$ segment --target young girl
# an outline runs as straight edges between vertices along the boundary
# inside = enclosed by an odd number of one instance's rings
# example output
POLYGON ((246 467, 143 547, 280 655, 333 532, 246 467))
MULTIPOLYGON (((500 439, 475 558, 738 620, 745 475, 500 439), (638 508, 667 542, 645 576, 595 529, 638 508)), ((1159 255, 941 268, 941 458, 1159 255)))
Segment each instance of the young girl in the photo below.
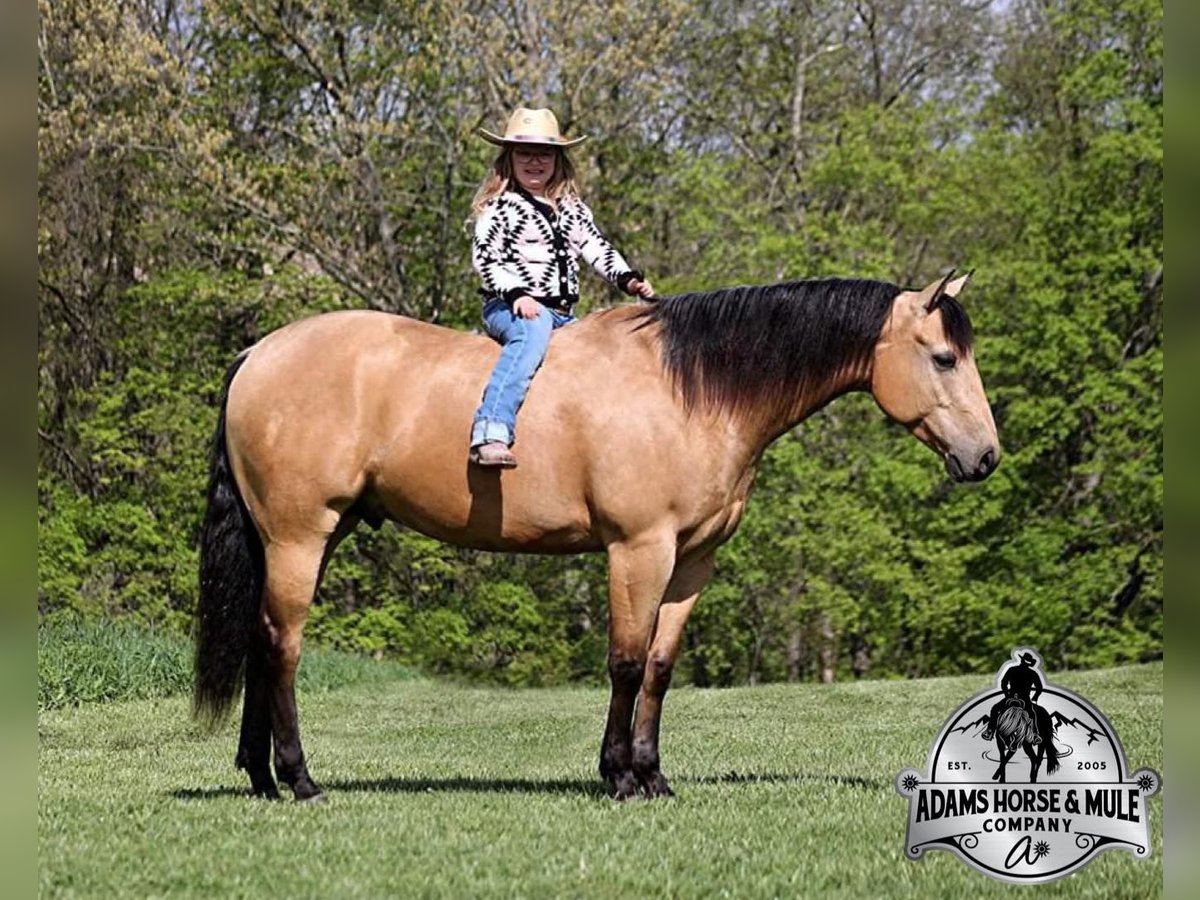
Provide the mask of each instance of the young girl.
POLYGON ((578 298, 578 256, 582 256, 603 277, 629 295, 652 298, 655 291, 640 271, 632 269, 596 226, 590 210, 579 197, 567 149, 587 139, 561 137, 557 120, 551 110, 518 108, 510 117, 502 137, 480 129, 484 139, 503 148, 478 191, 473 204, 476 220, 472 259, 483 283, 483 318, 488 334, 504 346, 484 393, 472 427, 470 461, 481 466, 515 467, 517 463, 509 448, 514 443, 515 419, 534 375, 545 356, 552 331, 575 321, 571 311, 578 298))

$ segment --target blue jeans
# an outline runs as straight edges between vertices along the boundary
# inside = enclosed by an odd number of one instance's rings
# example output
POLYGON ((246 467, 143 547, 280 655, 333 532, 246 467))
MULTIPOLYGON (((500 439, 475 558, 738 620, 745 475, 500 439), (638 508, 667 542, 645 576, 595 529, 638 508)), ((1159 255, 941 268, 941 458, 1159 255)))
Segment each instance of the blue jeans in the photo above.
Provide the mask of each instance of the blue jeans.
POLYGON ((534 375, 544 359, 552 331, 575 321, 574 317, 541 307, 536 318, 527 320, 516 316, 505 300, 497 299, 487 303, 483 310, 483 318, 488 334, 502 345, 503 349, 490 377, 474 419, 471 436, 471 447, 495 441, 510 445, 514 442, 517 413, 524 400, 534 375))

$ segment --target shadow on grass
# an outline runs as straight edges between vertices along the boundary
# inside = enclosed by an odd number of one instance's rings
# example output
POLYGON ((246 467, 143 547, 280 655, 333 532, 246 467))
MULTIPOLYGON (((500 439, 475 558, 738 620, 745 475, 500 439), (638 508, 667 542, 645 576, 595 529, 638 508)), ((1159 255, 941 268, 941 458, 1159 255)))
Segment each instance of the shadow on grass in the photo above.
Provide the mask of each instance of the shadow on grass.
POLYGON ((357 779, 329 783, 331 791, 400 793, 459 793, 516 793, 572 795, 602 797, 609 796, 606 786, 597 779, 501 779, 464 777, 439 778, 405 778, 391 777, 376 779, 357 779))
MULTIPOLYGON (((426 778, 385 777, 377 779, 359 779, 325 782, 324 787, 328 793, 356 792, 408 794, 431 793, 503 793, 572 795, 597 798, 609 798, 609 788, 597 779, 499 779, 466 777, 426 778)), ((717 775, 695 776, 679 776, 671 780, 676 784, 707 785, 744 784, 830 783, 858 789, 878 790, 890 787, 890 782, 851 775, 788 773, 740 773, 735 771, 717 775)), ((203 800, 247 795, 247 788, 217 787, 209 788, 178 789, 170 793, 173 798, 184 800, 203 800)))
MULTIPOLYGON (((385 793, 408 794, 433 793, 512 793, 573 795, 603 797, 608 796, 607 787, 598 781, 586 780, 493 779, 462 777, 438 778, 410 778, 389 777, 376 779, 360 779, 320 782, 326 793, 385 793)), ((248 788, 223 787, 178 789, 171 792, 173 798, 183 800, 202 800, 249 795, 248 788)))
POLYGON ((703 785, 732 784, 749 784, 824 783, 869 790, 889 789, 892 782, 878 778, 869 778, 855 775, 798 773, 741 773, 732 771, 724 774, 700 776, 681 776, 670 780, 680 783, 703 785))

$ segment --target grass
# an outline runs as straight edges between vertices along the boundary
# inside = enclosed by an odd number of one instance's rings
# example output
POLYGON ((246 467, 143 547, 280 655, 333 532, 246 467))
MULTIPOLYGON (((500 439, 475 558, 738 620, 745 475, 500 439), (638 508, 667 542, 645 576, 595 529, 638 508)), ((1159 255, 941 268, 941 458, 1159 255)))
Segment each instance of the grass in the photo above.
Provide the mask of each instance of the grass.
MULTIPOLYGON (((243 776, 231 766, 237 737, 232 723, 213 736, 201 733, 189 722, 185 698, 90 705, 39 713, 39 881, 42 896, 519 897, 717 896, 958 897, 1027 896, 1148 898, 1162 894, 1162 800, 1150 801, 1154 856, 1145 862, 1111 851, 1068 879, 1035 889, 988 880, 943 852, 913 863, 902 856, 907 806, 891 785, 907 765, 923 769, 931 742, 945 717, 963 700, 992 683, 986 676, 922 681, 762 687, 718 691, 683 688, 671 693, 664 718, 664 763, 678 798, 618 805, 601 794, 594 771, 607 694, 597 689, 481 690, 423 680, 363 686, 301 696, 300 709, 311 770, 328 792, 328 803, 317 807, 246 799, 243 776)), ((1117 729, 1132 766, 1162 767, 1162 664, 1054 677, 1103 709, 1117 729)))
MULTIPOLYGON (((188 694, 192 688, 193 650, 191 641, 171 633, 151 630, 118 621, 66 618, 38 622, 38 709, 53 709, 100 701, 160 698, 188 694)), ((317 648, 306 651, 299 677, 302 690, 314 693, 362 683, 376 684, 414 677, 412 671, 394 662, 380 662, 365 656, 317 648)))

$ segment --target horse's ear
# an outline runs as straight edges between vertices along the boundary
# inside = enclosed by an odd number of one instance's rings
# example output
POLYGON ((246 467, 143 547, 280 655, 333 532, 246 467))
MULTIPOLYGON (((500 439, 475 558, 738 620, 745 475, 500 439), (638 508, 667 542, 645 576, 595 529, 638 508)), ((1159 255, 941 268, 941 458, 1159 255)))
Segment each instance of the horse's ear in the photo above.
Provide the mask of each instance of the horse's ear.
POLYGON ((926 313, 932 313, 940 304, 955 273, 956 269, 951 269, 949 273, 941 280, 928 286, 923 293, 924 306, 926 313))
POLYGON ((960 277, 949 282, 944 286, 943 295, 956 298, 972 277, 974 270, 972 269, 960 277))

